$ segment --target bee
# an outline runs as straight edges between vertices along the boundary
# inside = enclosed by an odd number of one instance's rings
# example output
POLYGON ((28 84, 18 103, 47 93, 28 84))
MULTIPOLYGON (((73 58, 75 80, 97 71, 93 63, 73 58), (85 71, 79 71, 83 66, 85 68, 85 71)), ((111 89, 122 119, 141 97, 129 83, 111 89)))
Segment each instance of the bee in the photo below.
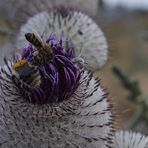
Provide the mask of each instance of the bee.
POLYGON ((28 86, 35 88, 36 87, 40 86, 41 82, 41 77, 39 69, 38 70, 37 66, 35 66, 30 63, 26 60, 20 60, 14 64, 13 67, 14 72, 13 73, 13 77, 14 79, 12 80, 16 81, 20 80, 28 86))
POLYGON ((53 50, 50 46, 50 45, 43 41, 43 40, 33 33, 26 33, 25 36, 26 40, 32 44, 37 50, 33 53, 33 58, 32 63, 34 64, 44 62, 46 62, 52 59, 53 57, 53 50))

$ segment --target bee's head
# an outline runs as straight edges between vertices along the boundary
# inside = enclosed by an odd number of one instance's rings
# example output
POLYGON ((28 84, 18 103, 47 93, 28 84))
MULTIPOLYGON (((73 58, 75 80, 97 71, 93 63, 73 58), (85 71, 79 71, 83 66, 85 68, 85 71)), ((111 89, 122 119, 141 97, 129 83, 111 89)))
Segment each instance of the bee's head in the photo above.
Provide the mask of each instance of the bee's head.
POLYGON ((25 38, 29 41, 33 34, 31 33, 26 33, 25 36, 25 38))

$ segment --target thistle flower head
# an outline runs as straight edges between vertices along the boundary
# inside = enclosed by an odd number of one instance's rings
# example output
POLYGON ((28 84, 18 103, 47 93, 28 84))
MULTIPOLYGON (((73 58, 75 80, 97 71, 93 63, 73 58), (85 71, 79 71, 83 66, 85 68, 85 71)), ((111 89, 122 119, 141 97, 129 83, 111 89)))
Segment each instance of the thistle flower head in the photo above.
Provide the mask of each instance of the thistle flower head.
POLYGON ((93 78, 91 73, 80 65, 79 62, 73 61, 75 46, 69 41, 64 46, 62 37, 58 40, 52 33, 45 42, 46 43, 40 46, 40 44, 33 46, 32 44, 21 49, 23 50, 21 55, 15 55, 13 60, 4 59, 5 66, 1 67, 0 74, 1 94, 0 107, 0 145, 3 147, 9 147, 16 148, 21 146, 26 148, 31 147, 35 148, 39 146, 41 147, 62 148, 60 147, 69 148, 79 147, 81 148, 86 147, 99 148, 97 147, 106 148, 111 147, 113 134, 111 106, 107 98, 107 94, 105 92, 100 86, 100 82, 96 79, 93 78), (50 56, 42 56, 41 52, 49 48, 50 48, 52 55, 50 56), (43 45, 46 45, 45 49, 43 45))
MULTIPOLYGON (((21 64, 18 62, 24 60, 28 63, 32 64, 32 67, 27 66, 23 66, 19 68, 20 73, 20 79, 13 75, 13 80, 15 83, 19 88, 21 93, 29 102, 41 104, 48 103, 59 102, 70 97, 74 92, 78 86, 79 85, 80 75, 80 68, 78 63, 74 63, 72 62, 73 58, 73 49, 74 51, 72 44, 68 43, 66 50, 63 46, 62 41, 63 43, 62 36, 58 41, 56 38, 55 34, 52 33, 46 41, 45 46, 49 47, 49 51, 45 51, 47 47, 44 49, 40 49, 45 47, 39 47, 39 49, 36 48, 32 46, 32 44, 24 48, 23 47, 23 52, 21 57, 18 59, 16 56, 14 60, 16 63, 21 64), (41 85, 40 83, 38 87, 31 87, 27 85, 26 84, 27 81, 31 81, 34 85, 39 81, 41 81, 41 85), (37 68, 34 70, 33 72, 33 68, 37 68)), ((37 39, 35 35, 34 37, 35 43, 37 39)), ((13 74, 13 71, 9 70, 11 71, 9 72, 13 74)), ((42 42, 38 42, 37 44, 41 43, 42 44, 42 42)))
POLYGON ((139 133, 134 133, 126 131, 118 131, 117 133, 116 131, 115 138, 115 143, 114 148, 148 148, 148 137, 145 136, 139 133))

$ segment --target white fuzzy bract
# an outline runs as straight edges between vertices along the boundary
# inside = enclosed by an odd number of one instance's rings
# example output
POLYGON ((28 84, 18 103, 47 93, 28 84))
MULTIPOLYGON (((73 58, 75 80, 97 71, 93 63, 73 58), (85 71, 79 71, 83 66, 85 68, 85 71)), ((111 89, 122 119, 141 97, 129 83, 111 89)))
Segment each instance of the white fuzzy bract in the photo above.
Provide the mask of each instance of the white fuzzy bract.
MULTIPOLYGON (((9 76, 10 75, 9 71, 8 66, 6 66, 0 70, 0 89, 1 93, 0 98, 0 147, 3 148, 50 148, 104 148, 111 148, 113 133, 112 122, 113 122, 111 110, 111 105, 108 100, 105 92, 100 86, 99 81, 93 78, 90 72, 86 71, 82 71, 80 83, 76 91, 73 95, 62 102, 50 104, 39 105, 30 103, 22 97, 19 88, 14 84, 9 76)), ((11 63, 8 63, 9 67, 11 67, 11 63)))
POLYGON ((134 133, 126 131, 118 131, 117 133, 116 131, 115 140, 115 144, 114 148, 148 148, 148 137, 145 136, 139 133, 134 133))
POLYGON ((44 39, 46 40, 53 31, 58 37, 61 35, 65 36, 67 38, 72 41, 75 46, 76 50, 76 57, 81 55, 82 57, 91 69, 94 70, 100 68, 106 63, 108 55, 108 46, 106 40, 103 33, 96 23, 88 16, 78 11, 68 10, 68 14, 67 16, 63 16, 60 12, 53 11, 47 12, 42 12, 37 14, 33 17, 30 18, 25 25, 23 25, 18 36, 17 44, 18 46, 16 47, 20 48, 24 47, 29 44, 28 43, 25 38, 24 34, 29 32, 33 32, 38 35, 43 35, 44 39))

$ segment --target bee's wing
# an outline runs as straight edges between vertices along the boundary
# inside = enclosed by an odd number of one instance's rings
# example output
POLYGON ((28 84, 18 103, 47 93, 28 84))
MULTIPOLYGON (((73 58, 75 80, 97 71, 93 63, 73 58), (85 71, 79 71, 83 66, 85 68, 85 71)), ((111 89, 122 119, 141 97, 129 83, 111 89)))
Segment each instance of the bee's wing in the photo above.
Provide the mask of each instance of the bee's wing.
POLYGON ((69 10, 67 16, 62 16, 61 13, 56 13, 52 11, 50 12, 45 12, 40 13, 29 19, 27 23, 22 27, 18 36, 18 47, 24 47, 27 43, 24 37, 24 33, 29 32, 33 32, 40 35, 44 34, 44 39, 46 40, 52 32, 55 32, 58 37, 62 34, 72 41, 78 50, 76 50, 76 57, 80 54, 80 50, 79 47, 82 48, 82 56, 86 62, 90 66, 92 70, 95 70, 102 67, 106 62, 108 54, 108 46, 106 40, 103 33, 96 23, 89 17, 81 12, 69 10))

